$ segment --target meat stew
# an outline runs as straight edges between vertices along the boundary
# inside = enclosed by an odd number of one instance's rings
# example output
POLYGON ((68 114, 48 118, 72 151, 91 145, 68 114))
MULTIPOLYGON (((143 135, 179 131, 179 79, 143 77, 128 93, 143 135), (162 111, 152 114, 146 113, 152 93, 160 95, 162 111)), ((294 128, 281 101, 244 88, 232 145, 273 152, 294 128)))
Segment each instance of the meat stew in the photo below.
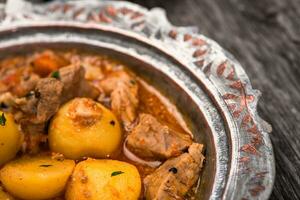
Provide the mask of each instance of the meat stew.
POLYGON ((0 153, 0 173, 1 187, 0 194, 19 199, 158 199, 191 199, 199 178, 204 159, 203 152, 203 145, 194 141, 192 134, 176 107, 171 103, 151 85, 131 71, 123 64, 106 56, 80 53, 76 51, 60 52, 47 50, 29 55, 11 57, 0 61, 0 99, 1 107, 0 130, 0 153))

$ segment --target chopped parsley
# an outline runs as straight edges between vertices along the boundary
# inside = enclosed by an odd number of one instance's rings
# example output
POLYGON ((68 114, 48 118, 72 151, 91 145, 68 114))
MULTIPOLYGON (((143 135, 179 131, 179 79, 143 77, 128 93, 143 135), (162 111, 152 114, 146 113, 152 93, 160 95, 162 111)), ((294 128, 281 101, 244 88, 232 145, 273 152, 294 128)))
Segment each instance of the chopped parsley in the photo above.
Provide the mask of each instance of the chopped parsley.
POLYGON ((176 174, 178 172, 177 168, 173 167, 169 169, 169 172, 173 172, 171 173, 176 174))
POLYGON ((44 164, 39 166, 40 167, 49 167, 53 165, 48 164, 44 164))
POLYGON ((5 126, 6 122, 6 118, 3 112, 2 115, 0 117, 0 124, 1 126, 5 126))
POLYGON ((119 175, 125 173, 121 171, 115 171, 111 173, 111 177, 119 175))
POLYGON ((52 77, 57 79, 61 78, 60 77, 59 71, 56 71, 52 73, 51 76, 52 77))

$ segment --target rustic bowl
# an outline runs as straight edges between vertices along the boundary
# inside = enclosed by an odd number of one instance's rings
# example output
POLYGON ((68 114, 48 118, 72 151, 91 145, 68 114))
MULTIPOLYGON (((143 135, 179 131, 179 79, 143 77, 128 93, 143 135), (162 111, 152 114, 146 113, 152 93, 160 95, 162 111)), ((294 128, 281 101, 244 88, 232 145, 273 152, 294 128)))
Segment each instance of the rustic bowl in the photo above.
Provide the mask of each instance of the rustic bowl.
POLYGON ((167 20, 163 10, 158 8, 149 10, 127 2, 101 1, 90 1, 88 6, 85 1, 68 2, 68 3, 57 2, 39 6, 33 6, 20 0, 8 1, 7 5, 0 4, 0 53, 1 57, 13 54, 26 53, 45 48, 62 49, 76 48, 82 51, 98 52, 110 55, 129 64, 135 72, 142 76, 158 88, 174 102, 189 122, 192 131, 196 140, 205 144, 206 148, 206 160, 197 194, 197 199, 267 199, 271 192, 274 180, 275 171, 272 147, 268 134, 270 126, 258 117, 256 108, 257 102, 260 95, 259 91, 252 89, 249 79, 240 65, 234 58, 213 41, 197 33, 195 28, 174 27, 167 20))

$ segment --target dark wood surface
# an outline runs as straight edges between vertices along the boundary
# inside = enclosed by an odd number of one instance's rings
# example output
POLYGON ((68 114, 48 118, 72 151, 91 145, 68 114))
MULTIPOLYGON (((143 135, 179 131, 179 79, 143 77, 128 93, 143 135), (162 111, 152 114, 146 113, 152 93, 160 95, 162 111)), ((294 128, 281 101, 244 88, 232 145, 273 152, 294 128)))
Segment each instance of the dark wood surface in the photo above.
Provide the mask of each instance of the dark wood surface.
POLYGON ((185 26, 190 25, 198 26, 201 32, 207 36, 211 37, 228 50, 241 62, 250 78, 254 87, 262 91, 263 95, 259 103, 259 112, 261 116, 273 126, 273 131, 270 135, 274 147, 276 162, 276 179, 274 189, 270 199, 278 199, 282 200, 293 199, 300 200, 300 0, 143 0, 134 0, 133 2, 140 4, 149 8, 156 7, 161 7, 167 10, 168 17, 173 24, 185 26))
MULTIPOLYGON (((262 117, 272 125, 273 131, 270 135, 274 149, 276 161, 276 177, 274 189, 271 198, 277 200, 300 199, 300 0, 131 0, 148 8, 157 7, 161 7, 165 9, 171 22, 176 25, 186 26, 193 25, 198 26, 201 32, 207 36, 215 40, 234 55, 243 65, 252 82, 254 88, 261 90, 263 94, 262 98, 259 103, 259 112, 262 117)), ((40 3, 43 0, 32 0, 40 3)))

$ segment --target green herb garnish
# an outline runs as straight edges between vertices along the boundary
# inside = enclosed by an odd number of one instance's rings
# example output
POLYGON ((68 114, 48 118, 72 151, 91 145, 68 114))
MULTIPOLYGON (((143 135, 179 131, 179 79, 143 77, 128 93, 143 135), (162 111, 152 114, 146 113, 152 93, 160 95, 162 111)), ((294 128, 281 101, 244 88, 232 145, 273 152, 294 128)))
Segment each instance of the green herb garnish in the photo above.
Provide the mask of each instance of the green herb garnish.
POLYGON ((61 78, 60 77, 59 71, 56 71, 52 73, 51 76, 52 77, 57 79, 61 78))
POLYGON ((5 126, 6 122, 6 119, 4 113, 2 113, 2 115, 0 117, 0 124, 1 126, 5 126))
POLYGON ((49 167, 53 165, 48 164, 44 164, 39 166, 40 167, 49 167))
POLYGON ((113 173, 112 171, 111 177, 114 176, 115 176, 125 173, 121 171, 114 171, 113 173))

